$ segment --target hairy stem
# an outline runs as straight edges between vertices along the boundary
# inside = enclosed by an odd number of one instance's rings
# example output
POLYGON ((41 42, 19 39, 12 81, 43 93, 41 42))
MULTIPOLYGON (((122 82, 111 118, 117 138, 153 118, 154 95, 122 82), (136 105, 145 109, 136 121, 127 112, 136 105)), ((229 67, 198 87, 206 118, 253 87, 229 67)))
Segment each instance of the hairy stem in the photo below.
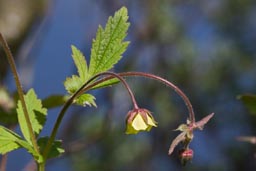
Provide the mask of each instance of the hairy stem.
MULTIPOLYGON (((152 74, 140 72, 125 72, 123 73, 119 73, 119 75, 123 77, 138 76, 144 77, 156 80, 161 82, 170 87, 182 98, 188 109, 189 113, 189 119, 191 123, 191 125, 194 125, 195 123, 195 117, 192 105, 189 99, 182 90, 169 81, 158 76, 152 74)), ((91 84, 87 87, 85 88, 86 90, 90 89, 99 84, 103 82, 114 78, 111 76, 109 76, 101 79, 91 84)))
POLYGON ((17 89, 20 101, 21 101, 22 108, 28 129, 31 139, 32 144, 36 152, 39 154, 39 149, 37 144, 36 137, 33 131, 31 121, 30 121, 28 112, 27 107, 25 101, 24 95, 21 83, 19 79, 18 73, 16 67, 14 59, 9 47, 6 41, 0 32, 0 41, 2 44, 7 57, 7 59, 10 65, 11 70, 13 74, 17 89))
MULTIPOLYGON (((79 96, 80 94, 85 92, 85 87, 86 87, 97 78, 101 76, 107 75, 108 77, 110 74, 111 78, 116 78, 120 80, 124 85, 128 92, 131 98, 135 109, 138 109, 138 106, 134 96, 129 86, 123 78, 119 75, 115 73, 111 72, 102 72, 89 79, 83 86, 72 95, 64 105, 61 110, 56 121, 53 129, 51 134, 44 151, 43 152, 43 157, 46 158, 47 158, 51 146, 54 141, 55 138, 61 122, 67 110, 73 102, 75 99, 75 98, 79 96)), ((88 90, 87 88, 86 90, 88 90)))
POLYGON ((1 159, 0 166, 0 171, 6 171, 7 160, 8 156, 7 154, 4 154, 1 159))

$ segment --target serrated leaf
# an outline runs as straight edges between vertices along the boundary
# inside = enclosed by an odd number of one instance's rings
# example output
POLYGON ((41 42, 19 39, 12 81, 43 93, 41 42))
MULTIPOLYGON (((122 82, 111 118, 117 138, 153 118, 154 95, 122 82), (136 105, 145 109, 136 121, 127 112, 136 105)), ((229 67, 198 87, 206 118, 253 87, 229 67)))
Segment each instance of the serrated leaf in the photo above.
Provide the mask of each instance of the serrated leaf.
MULTIPOLYGON (((52 145, 48 155, 47 158, 47 159, 52 158, 54 158, 60 156, 61 154, 65 152, 65 150, 61 147, 62 145, 62 141, 60 140, 55 140, 52 145)), ((42 137, 38 139, 38 144, 40 148, 40 151, 43 152, 49 139, 49 137, 42 137)))
MULTIPOLYGON (((89 79, 93 76, 101 72, 107 71, 113 67, 121 58, 123 53, 126 49, 129 43, 122 40, 126 37, 129 25, 128 21, 127 9, 124 7, 115 13, 114 17, 109 17, 108 21, 104 30, 100 25, 95 40, 94 39, 91 51, 91 58, 90 62, 89 69, 88 68, 85 58, 81 52, 76 47, 72 46, 72 56, 78 70, 79 76, 75 75, 66 79, 64 85, 69 94, 73 94, 89 79)), ((81 96, 75 99, 76 103, 82 105, 91 105, 96 106, 95 99, 91 94, 90 97, 87 93, 87 95, 81 96)), ((108 86, 116 83, 118 81, 113 80, 106 82, 102 83, 96 87, 96 86, 92 89, 108 86)))
POLYGON ((64 104, 68 99, 68 96, 58 95, 52 95, 42 100, 42 105, 46 108, 48 109, 60 106, 64 104))
POLYGON ((95 99, 96 99, 93 95, 89 94, 84 94, 82 95, 81 95, 75 99, 74 103, 85 107, 87 105, 91 107, 92 106, 97 107, 96 102, 95 104, 95 99))
POLYGON ((238 96, 238 99, 241 100, 249 112, 250 113, 254 115, 256 115, 256 95, 252 94, 244 94, 246 95, 242 95, 238 96))
POLYGON ((15 133, 8 129, 2 126, 0 126, 0 154, 4 154, 8 152, 12 151, 21 147, 16 141, 20 137, 15 134, 15 133))
POLYGON ((106 71, 112 68, 121 58, 129 43, 130 42, 125 42, 123 41, 127 34, 128 27, 129 27, 127 10, 125 7, 123 7, 115 13, 114 17, 109 17, 108 21, 104 30, 100 25, 97 32, 96 37, 93 41, 91 52, 91 58, 89 68, 89 75, 94 75, 98 73, 106 71))
POLYGON ((74 75, 71 77, 66 78, 65 82, 64 83, 65 89, 67 90, 69 94, 73 94, 81 87, 83 83, 79 77, 75 75, 74 75))
POLYGON ((0 126, 0 154, 4 154, 6 153, 22 147, 28 150, 28 152, 32 154, 35 158, 35 159, 40 158, 37 156, 39 156, 34 150, 32 146, 27 142, 22 139, 19 135, 12 131, 2 126, 0 126))
POLYGON ((74 45, 71 46, 72 52, 72 57, 76 66, 76 67, 78 71, 78 75, 74 75, 71 77, 66 78, 65 82, 64 83, 65 88, 68 92, 68 93, 72 94, 76 92, 82 85, 84 83, 88 80, 89 76, 88 74, 88 70, 87 63, 84 56, 81 51, 77 49, 74 45))
POLYGON ((71 46, 72 50, 72 55, 73 59, 78 71, 79 77, 81 82, 85 82, 87 80, 88 74, 88 70, 87 63, 84 56, 81 51, 77 49, 74 45, 71 46))
MULTIPOLYGON (((27 108, 30 121, 32 125, 32 128, 35 134, 38 135, 42 129, 45 123, 46 119, 47 109, 42 106, 41 100, 38 99, 33 89, 30 89, 24 97, 27 108)), ((24 137, 28 142, 32 144, 26 121, 24 115, 22 108, 21 102, 19 101, 18 100, 17 109, 18 119, 21 131, 24 137)))

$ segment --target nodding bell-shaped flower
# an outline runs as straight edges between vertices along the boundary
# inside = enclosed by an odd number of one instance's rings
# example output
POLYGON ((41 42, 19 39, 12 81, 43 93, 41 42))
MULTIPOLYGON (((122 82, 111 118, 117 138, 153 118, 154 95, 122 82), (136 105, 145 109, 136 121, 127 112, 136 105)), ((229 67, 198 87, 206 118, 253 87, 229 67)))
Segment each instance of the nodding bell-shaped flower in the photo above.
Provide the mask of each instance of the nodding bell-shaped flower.
POLYGON ((152 127, 157 127, 157 123, 154 119, 150 112, 151 111, 149 111, 145 109, 136 109, 129 111, 127 115, 126 122, 126 134, 136 134, 141 131, 150 131, 152 127))

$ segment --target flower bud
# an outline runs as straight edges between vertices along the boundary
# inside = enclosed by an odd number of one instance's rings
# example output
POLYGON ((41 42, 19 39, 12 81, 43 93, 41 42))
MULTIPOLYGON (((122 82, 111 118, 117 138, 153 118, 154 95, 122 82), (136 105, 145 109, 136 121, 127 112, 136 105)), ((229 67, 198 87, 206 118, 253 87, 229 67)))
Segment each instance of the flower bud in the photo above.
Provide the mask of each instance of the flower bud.
POLYGON ((184 149, 184 148, 180 150, 179 153, 179 157, 182 164, 182 165, 186 165, 187 162, 192 160, 193 156, 193 150, 188 148, 189 149, 184 149))
POLYGON ((145 109, 135 109, 130 111, 129 111, 127 115, 126 122, 126 134, 136 134, 140 131, 150 131, 152 127, 157 127, 156 122, 150 112, 151 111, 149 111, 145 109))

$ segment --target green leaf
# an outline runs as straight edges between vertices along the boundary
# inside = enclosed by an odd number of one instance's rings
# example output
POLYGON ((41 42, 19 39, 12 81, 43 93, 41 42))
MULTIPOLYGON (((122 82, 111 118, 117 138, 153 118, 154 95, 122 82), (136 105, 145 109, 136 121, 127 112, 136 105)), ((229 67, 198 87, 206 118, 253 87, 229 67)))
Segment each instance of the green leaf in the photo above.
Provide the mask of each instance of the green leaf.
POLYGON ((92 106, 97 107, 96 102, 95 104, 95 99, 96 99, 93 95, 89 94, 83 94, 76 98, 74 102, 77 104, 85 107, 87 105, 91 107, 92 106))
POLYGON ((246 95, 242 95, 238 96, 238 99, 241 100, 247 109, 251 114, 256 115, 256 95, 252 94, 244 94, 246 95))
POLYGON ((71 47, 72 49, 72 56, 78 71, 79 76, 80 80, 82 83, 86 81, 87 81, 88 75, 88 70, 87 63, 84 56, 81 51, 76 48, 76 47, 72 45, 71 47))
MULTIPOLYGON (((127 9, 124 7, 115 13, 114 17, 109 17, 108 21, 104 30, 100 25, 97 34, 92 46, 90 64, 88 69, 87 63, 83 54, 75 46, 71 46, 72 50, 72 56, 78 71, 78 75, 74 75, 71 77, 69 77, 65 80, 64 85, 69 94, 73 94, 87 81, 92 77, 97 74, 108 70, 112 68, 121 58, 123 53, 126 49, 129 43, 124 41, 125 36, 126 37, 129 24, 127 21, 128 20, 127 9)), ((85 106, 85 105, 96 106, 95 97, 88 94, 84 94, 74 100, 77 104, 85 106)), ((92 88, 93 89, 100 88, 111 85, 116 84, 118 81, 114 79, 102 83, 92 88)))
MULTIPOLYGON (((34 90, 32 89, 30 89, 25 96, 25 101, 27 108, 30 121, 32 125, 32 128, 35 134, 38 135, 42 129, 45 123, 46 119, 47 109, 42 107, 42 105, 41 100, 37 99, 37 97, 34 90)), ((18 119, 21 131, 24 137, 28 142, 32 144, 26 121, 24 115, 22 108, 21 102, 19 100, 18 102, 17 109, 18 119)))
MULTIPOLYGON (((75 75, 73 75, 72 78, 67 78, 65 82, 64 81, 64 85, 69 93, 69 94, 73 94, 81 87, 83 83, 79 77, 75 75)), ((95 97, 92 95, 88 94, 84 94, 82 95, 81 95, 74 100, 74 103, 78 105, 84 106, 88 105, 91 106, 95 106, 95 107, 97 106, 95 102, 95 97)))
POLYGON ((69 77, 65 80, 64 84, 65 88, 68 92, 69 94, 73 94, 81 87, 83 83, 79 77, 75 75, 71 76, 73 77, 69 77))
POLYGON ((0 154, 4 154, 8 152, 12 151, 21 147, 17 142, 16 140, 18 139, 22 139, 19 136, 12 131, 2 126, 0 126, 0 154))
MULTIPOLYGON (((51 147, 49 154, 48 153, 47 159, 52 158, 58 157, 59 156, 66 151, 61 147, 62 145, 62 144, 61 140, 55 140, 51 147)), ((41 153, 43 152, 49 139, 49 137, 42 137, 38 139, 38 144, 40 148, 41 153)))
POLYGON ((78 71, 78 76, 76 75, 71 76, 73 77, 68 77, 64 83, 64 85, 68 93, 72 94, 76 92, 82 85, 84 83, 88 80, 89 75, 88 74, 88 70, 87 63, 84 56, 81 51, 77 49, 74 45, 71 46, 72 52, 72 57, 76 66, 76 67, 78 71))
POLYGON ((68 99, 68 96, 58 95, 52 95, 42 100, 42 105, 46 108, 48 109, 60 106, 64 104, 68 99))
POLYGON ((34 151, 32 146, 27 142, 22 139, 19 135, 12 131, 2 126, 0 126, 0 152, 1 154, 5 154, 6 153, 22 147, 27 149, 32 155, 37 156, 36 152, 34 151))
POLYGON ((38 160, 40 155, 41 154, 37 154, 35 150, 33 148, 28 142, 23 140, 19 135, 12 131, 2 126, 0 126, 0 154, 5 154, 19 148, 24 148, 30 153, 34 156, 35 160, 38 160))
POLYGON ((113 79, 105 81, 99 84, 98 84, 91 89, 94 89, 103 88, 114 85, 115 84, 117 84, 121 81, 119 79, 115 78, 113 78, 113 79))
POLYGON ((129 27, 127 10, 125 7, 123 7, 115 13, 114 17, 109 17, 108 21, 104 30, 100 25, 97 32, 96 37, 93 41, 91 52, 91 56, 89 68, 89 75, 92 76, 98 73, 106 71, 112 68, 121 58, 129 43, 130 42, 125 42, 123 41, 127 34, 128 27, 129 27))

